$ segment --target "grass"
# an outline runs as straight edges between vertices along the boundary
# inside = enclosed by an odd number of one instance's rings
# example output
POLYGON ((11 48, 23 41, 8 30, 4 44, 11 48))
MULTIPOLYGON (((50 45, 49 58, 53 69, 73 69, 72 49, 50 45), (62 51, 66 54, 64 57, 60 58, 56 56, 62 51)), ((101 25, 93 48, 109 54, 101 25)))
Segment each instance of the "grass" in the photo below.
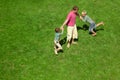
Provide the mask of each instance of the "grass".
MULTIPOLYGON (((120 78, 119 73, 120 75, 120 56, 119 52, 120 48, 120 35, 119 31, 120 21, 119 7, 120 1, 118 0, 92 0, 88 1, 82 0, 81 1, 77 0, 70 0, 65 1, 61 0, 58 1, 54 0, 42 0, 44 1, 36 0, 11 0, 3 1, 5 0, 0 0, 0 80, 119 80, 120 78), (73 45, 68 49, 66 48, 66 44, 63 45, 64 53, 60 54, 56 56, 54 53, 53 45, 54 33, 54 27, 60 27, 64 21, 68 13, 74 5, 78 5, 80 9, 79 10, 80 13, 83 10, 87 10, 89 16, 93 18, 96 22, 103 21, 105 22, 105 26, 101 26, 101 27, 97 29, 105 29, 103 30, 99 30, 96 37, 93 37, 88 34, 88 31, 78 30, 79 38, 78 45, 73 45)), ((84 23, 77 18, 77 26, 82 26, 84 23)), ((66 35, 66 27, 64 33, 61 37, 62 40, 66 35)))

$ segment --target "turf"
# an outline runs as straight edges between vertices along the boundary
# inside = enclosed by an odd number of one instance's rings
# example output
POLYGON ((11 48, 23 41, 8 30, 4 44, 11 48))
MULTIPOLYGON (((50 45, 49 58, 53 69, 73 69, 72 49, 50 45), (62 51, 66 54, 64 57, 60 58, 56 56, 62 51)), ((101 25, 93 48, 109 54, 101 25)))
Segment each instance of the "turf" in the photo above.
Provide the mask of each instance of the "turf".
MULTIPOLYGON (((119 15, 120 9, 119 10, 120 0, 88 0, 90 1, 82 0, 65 0, 67 1, 62 0, 56 1, 58 0, 42 0, 44 1, 38 0, 0 0, 0 80, 120 80, 120 56, 119 52, 120 50, 120 32, 119 34, 120 28, 120 13, 119 15), (53 42, 54 38, 54 29, 61 26, 65 19, 68 13, 75 4, 79 7, 79 14, 83 10, 87 11, 89 16, 97 22, 104 21, 105 25, 98 28, 97 36, 93 37, 88 34, 88 29, 86 31, 80 28, 86 23, 81 22, 77 17, 77 22, 79 38, 77 45, 72 45, 69 49, 66 47, 66 43, 62 45, 64 52, 57 55, 54 54, 53 42)), ((61 37, 63 40, 66 36, 66 26, 64 33, 61 37)))

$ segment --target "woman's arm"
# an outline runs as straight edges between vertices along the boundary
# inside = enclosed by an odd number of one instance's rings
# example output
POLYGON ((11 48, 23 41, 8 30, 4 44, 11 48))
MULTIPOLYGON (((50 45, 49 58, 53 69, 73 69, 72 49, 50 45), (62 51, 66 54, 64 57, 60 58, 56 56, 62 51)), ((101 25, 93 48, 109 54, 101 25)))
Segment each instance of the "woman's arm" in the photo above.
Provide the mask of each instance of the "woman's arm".
POLYGON ((63 30, 65 25, 67 24, 68 20, 69 19, 66 19, 61 27, 62 31, 63 30))

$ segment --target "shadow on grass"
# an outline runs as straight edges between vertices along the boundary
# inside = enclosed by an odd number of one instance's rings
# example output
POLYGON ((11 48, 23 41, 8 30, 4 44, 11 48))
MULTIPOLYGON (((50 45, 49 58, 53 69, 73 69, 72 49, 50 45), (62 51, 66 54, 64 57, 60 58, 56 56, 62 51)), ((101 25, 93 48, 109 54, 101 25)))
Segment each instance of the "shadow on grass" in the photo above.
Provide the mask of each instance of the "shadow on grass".
POLYGON ((102 28, 100 29, 96 29, 95 32, 99 31, 103 31, 105 29, 102 28))
MULTIPOLYGON (((86 24, 85 24, 81 27, 82 26, 77 26, 77 30, 83 30, 85 31, 89 30, 89 26, 86 24)), ((101 28, 99 29, 94 29, 95 32, 100 31, 105 29, 101 28)))
POLYGON ((77 30, 84 30, 85 31, 89 29, 89 26, 85 24, 81 27, 82 26, 77 26, 77 30))
POLYGON ((67 37, 64 37, 64 38, 59 41, 59 42, 61 45, 61 46, 66 43, 67 37))
MULTIPOLYGON (((65 44, 67 40, 67 37, 64 37, 64 38, 59 41, 59 42, 61 45, 61 46, 65 44)), ((74 39, 75 42, 79 40, 78 39, 74 39)), ((71 39, 70 44, 72 41, 71 39)))

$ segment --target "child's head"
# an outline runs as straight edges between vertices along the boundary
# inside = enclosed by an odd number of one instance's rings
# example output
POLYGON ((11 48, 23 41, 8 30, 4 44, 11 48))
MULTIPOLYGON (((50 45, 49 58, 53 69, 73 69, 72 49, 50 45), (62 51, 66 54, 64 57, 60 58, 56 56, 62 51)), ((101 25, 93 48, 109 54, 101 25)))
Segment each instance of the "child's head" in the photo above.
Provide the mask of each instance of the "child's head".
POLYGON ((60 28, 55 28, 55 32, 58 33, 61 31, 60 28))
POLYGON ((87 12, 84 10, 85 11, 81 11, 83 12, 81 13, 83 17, 86 16, 87 12))

